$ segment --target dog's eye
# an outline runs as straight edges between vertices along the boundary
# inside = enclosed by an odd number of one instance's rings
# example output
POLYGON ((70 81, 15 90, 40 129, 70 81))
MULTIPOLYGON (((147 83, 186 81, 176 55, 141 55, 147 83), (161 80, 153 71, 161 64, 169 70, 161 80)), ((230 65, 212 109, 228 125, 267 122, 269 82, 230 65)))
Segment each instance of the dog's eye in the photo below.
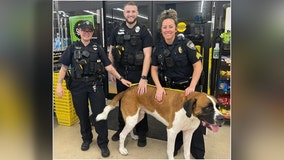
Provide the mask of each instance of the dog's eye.
POLYGON ((209 112, 213 111, 213 106, 208 106, 204 108, 203 107, 204 112, 209 112))

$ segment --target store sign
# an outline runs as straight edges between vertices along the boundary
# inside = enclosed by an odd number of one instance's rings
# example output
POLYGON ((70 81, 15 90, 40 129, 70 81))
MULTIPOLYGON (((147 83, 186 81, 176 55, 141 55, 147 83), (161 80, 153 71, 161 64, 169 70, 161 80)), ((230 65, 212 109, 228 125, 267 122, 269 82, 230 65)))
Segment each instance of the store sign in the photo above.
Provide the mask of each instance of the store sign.
POLYGON ((88 20, 88 21, 92 22, 95 27, 94 22, 94 16, 92 15, 81 15, 79 16, 75 16, 69 17, 70 31, 71 43, 75 42, 76 41, 80 40, 80 37, 78 33, 78 24, 82 21, 88 20))

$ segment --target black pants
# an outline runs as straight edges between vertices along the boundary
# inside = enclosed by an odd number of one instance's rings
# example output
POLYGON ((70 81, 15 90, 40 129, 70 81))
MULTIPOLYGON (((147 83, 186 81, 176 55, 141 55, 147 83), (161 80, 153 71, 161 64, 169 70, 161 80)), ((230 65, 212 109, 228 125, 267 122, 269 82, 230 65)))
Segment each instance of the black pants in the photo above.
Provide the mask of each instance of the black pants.
MULTIPOLYGON (((144 118, 135 126, 136 132, 137 133, 139 137, 146 137, 146 134, 148 131, 147 114, 145 114, 144 118)), ((141 71, 128 71, 128 72, 127 76, 123 70, 118 70, 121 75, 124 75, 125 78, 130 81, 134 84, 135 83, 139 83, 141 76, 141 71)), ((118 131, 121 132, 123 129, 125 125, 125 123, 123 119, 122 113, 120 109, 120 101, 119 104, 119 113, 118 115, 119 127, 118 131)), ((117 91, 118 93, 127 89, 128 88, 119 81, 115 81, 118 83, 116 83, 117 87, 117 91)))
MULTIPOLYGON (((92 113, 94 116, 92 117, 96 117, 99 113, 103 112, 103 110, 105 106, 105 96, 102 83, 100 81, 96 86, 96 92, 94 92, 93 87, 93 86, 87 83, 83 82, 72 82, 71 90, 72 98, 74 106, 76 113, 79 118, 80 122, 80 130, 83 141, 92 141, 93 136, 92 131, 91 123, 90 122, 89 114, 88 99, 90 102, 90 106, 92 113)), ((109 142, 108 137, 108 127, 107 122, 106 120, 102 120, 98 122, 94 121, 95 130, 98 134, 97 139, 97 143, 100 148, 107 146, 108 142, 109 142)))

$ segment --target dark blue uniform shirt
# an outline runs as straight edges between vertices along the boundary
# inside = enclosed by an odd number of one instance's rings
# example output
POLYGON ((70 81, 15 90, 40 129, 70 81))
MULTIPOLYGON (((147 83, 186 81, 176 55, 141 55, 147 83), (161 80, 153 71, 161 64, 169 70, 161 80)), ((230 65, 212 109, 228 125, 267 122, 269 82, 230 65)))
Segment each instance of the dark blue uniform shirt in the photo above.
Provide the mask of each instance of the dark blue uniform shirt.
POLYGON ((168 45, 163 39, 158 45, 156 45, 152 55, 152 60, 151 65, 155 66, 159 66, 163 65, 161 64, 162 62, 164 66, 171 63, 174 66, 170 67, 166 67, 163 71, 165 76, 169 78, 173 81, 179 81, 187 79, 192 76, 193 70, 193 64, 200 60, 200 55, 196 50, 194 45, 191 41, 187 39, 183 40, 178 40, 177 36, 172 45, 168 45), (166 57, 170 57, 170 62, 168 61, 166 57), (160 57, 164 57, 163 60, 158 60, 162 58, 160 57))
POLYGON ((111 64, 111 63, 104 51, 102 47, 96 43, 92 41, 85 47, 83 43, 80 41, 78 41, 73 44, 72 44, 66 49, 62 55, 59 60, 59 62, 69 67, 70 63, 72 68, 72 61, 74 53, 75 47, 76 46, 82 47, 83 51, 85 48, 85 50, 92 51, 93 49, 93 45, 96 45, 98 50, 98 58, 100 58, 104 66, 107 66, 111 64))

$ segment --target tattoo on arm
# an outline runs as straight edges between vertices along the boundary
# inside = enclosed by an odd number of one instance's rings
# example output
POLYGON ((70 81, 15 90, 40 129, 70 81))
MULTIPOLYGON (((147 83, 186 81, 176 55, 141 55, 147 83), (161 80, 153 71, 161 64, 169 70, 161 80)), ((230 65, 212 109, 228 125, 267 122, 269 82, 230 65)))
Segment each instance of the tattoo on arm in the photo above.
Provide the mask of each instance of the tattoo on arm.
POLYGON ((58 83, 62 83, 63 82, 63 78, 59 77, 58 78, 58 83))
POLYGON ((62 71, 67 72, 67 67, 65 68, 66 67, 62 67, 62 71))

